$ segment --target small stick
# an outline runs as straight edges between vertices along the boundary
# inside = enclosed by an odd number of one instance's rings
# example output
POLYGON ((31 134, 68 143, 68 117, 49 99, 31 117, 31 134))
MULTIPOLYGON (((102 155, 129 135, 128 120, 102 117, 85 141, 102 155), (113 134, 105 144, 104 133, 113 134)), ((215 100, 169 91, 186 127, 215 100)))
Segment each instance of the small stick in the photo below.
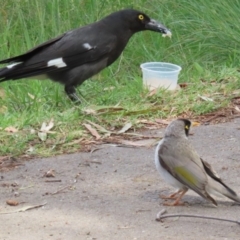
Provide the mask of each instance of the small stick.
POLYGON ((166 209, 161 210, 158 214, 157 213, 156 221, 160 221, 165 218, 176 217, 189 217, 198 218, 214 220, 230 222, 238 224, 240 224, 240 221, 227 219, 221 218, 212 217, 208 216, 199 215, 185 214, 172 214, 164 215, 163 217, 163 213, 164 214, 167 212, 166 209))
POLYGON ((58 194, 60 192, 68 188, 73 186, 74 185, 70 185, 66 186, 50 194, 53 195, 58 194))
POLYGON ((45 180, 45 182, 61 182, 61 180, 60 180, 54 179, 56 180, 45 180))

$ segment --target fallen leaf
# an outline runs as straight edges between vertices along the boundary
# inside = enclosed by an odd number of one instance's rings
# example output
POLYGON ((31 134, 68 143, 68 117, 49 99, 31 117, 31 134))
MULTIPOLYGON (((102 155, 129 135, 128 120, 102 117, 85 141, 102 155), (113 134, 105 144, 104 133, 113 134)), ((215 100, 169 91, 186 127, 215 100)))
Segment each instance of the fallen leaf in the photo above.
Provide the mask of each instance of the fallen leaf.
POLYGON ((8 108, 5 106, 1 106, 0 109, 0 113, 5 113, 6 112, 8 108))
POLYGON ((184 88, 188 87, 188 83, 181 83, 178 85, 182 88, 184 88))
POLYGON ((132 127, 132 123, 128 122, 130 123, 125 124, 125 125, 119 132, 118 130, 118 134, 125 133, 127 131, 132 127))
POLYGON ((213 102, 213 99, 209 98, 210 97, 202 96, 198 95, 201 99, 205 101, 209 101, 213 102))
POLYGON ((124 110, 124 108, 123 107, 115 106, 90 106, 87 108, 82 110, 84 113, 89 114, 97 115, 111 113, 115 114, 113 113, 124 110))
POLYGON ((166 125, 170 124, 171 121, 169 121, 161 119, 155 119, 156 122, 159 123, 166 125))
POLYGON ((26 153, 33 153, 35 149, 32 145, 27 151, 26 149, 26 153))
POLYGON ((36 133, 35 129, 31 129, 30 132, 30 134, 35 134, 36 133))
POLYGON ((7 160, 11 157, 7 156, 0 156, 0 164, 2 164, 2 162, 7 160))
POLYGON ((5 90, 2 88, 0 88, 0 98, 4 99, 5 97, 5 90))
POLYGON ((83 126, 85 126, 88 131, 97 139, 95 140, 99 140, 101 137, 95 128, 94 128, 89 124, 83 124, 83 126))
POLYGON ((11 200, 7 200, 6 203, 11 206, 15 206, 19 205, 19 202, 17 200, 9 199, 11 200))
POLYGON ((110 133, 112 132, 104 128, 98 124, 92 122, 88 120, 86 121, 95 127, 101 132, 106 133, 110 133))
POLYGON ((54 133, 53 131, 49 131, 54 127, 54 122, 53 118, 48 122, 50 123, 43 122, 40 130, 38 133, 38 137, 43 141, 46 141, 47 137, 47 133, 54 133))
POLYGON ((29 206, 25 206, 19 209, 13 211, 5 212, 0 212, 0 214, 8 214, 12 213, 23 212, 37 208, 41 207, 47 204, 48 203, 42 203, 44 204, 29 206))
POLYGON ((236 90, 235 90, 231 93, 234 95, 239 95, 240 93, 240 89, 236 90))
POLYGON ((47 178, 51 177, 55 177, 54 170, 52 169, 48 171, 44 174, 44 177, 49 177, 47 178))
POLYGON ((32 99, 34 100, 35 98, 35 96, 29 93, 28 92, 28 96, 32 99))
POLYGON ((111 87, 107 87, 102 90, 106 91, 115 89, 115 87, 113 86, 109 86, 111 87))
POLYGON ((5 131, 12 133, 14 133, 18 132, 18 129, 14 128, 16 127, 10 126, 6 128, 5 127, 5 131))
POLYGON ((152 139, 144 139, 146 140, 132 141, 127 140, 123 140, 119 141, 121 142, 121 144, 129 146, 142 147, 150 147, 156 145, 156 143, 160 140, 152 139))
POLYGON ((54 122, 53 118, 49 121, 48 125, 46 122, 43 122, 40 130, 41 132, 45 132, 48 133, 54 126, 54 122))
POLYGON ((152 91, 151 89, 147 95, 147 97, 150 97, 154 95, 158 92, 159 89, 153 89, 152 91))
POLYGON ((240 110, 238 106, 235 106, 235 111, 236 109, 239 113, 240 111, 240 110))
POLYGON ((39 137, 41 141, 46 141, 47 137, 47 133, 45 132, 38 132, 38 137, 39 137))
POLYGON ((192 122, 192 126, 200 126, 202 124, 200 122, 194 121, 192 122))

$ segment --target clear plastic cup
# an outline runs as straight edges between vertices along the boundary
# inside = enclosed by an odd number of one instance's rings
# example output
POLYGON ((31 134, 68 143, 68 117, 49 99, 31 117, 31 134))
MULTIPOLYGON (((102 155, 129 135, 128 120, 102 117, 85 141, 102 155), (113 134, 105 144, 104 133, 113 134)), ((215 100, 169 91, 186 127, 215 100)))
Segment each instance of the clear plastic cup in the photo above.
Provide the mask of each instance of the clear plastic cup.
POLYGON ((143 82, 144 86, 151 90, 159 88, 162 88, 170 90, 174 90, 177 88, 178 76, 182 68, 179 66, 174 64, 162 62, 148 62, 140 65, 143 75, 143 82))

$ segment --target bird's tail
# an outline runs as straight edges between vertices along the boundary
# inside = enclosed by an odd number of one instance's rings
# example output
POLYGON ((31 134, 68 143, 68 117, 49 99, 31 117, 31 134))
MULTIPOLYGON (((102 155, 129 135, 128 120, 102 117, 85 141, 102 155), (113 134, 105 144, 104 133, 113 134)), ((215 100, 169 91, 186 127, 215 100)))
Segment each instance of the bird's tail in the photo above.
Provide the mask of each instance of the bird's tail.
POLYGON ((5 66, 5 68, 1 68, 0 71, 0 82, 8 81, 7 80, 5 77, 7 71, 8 73, 8 70, 5 66))
POLYGON ((210 193, 217 195, 224 195, 224 196, 229 198, 236 202, 240 203, 240 198, 238 194, 233 190, 226 185, 227 184, 222 184, 218 182, 211 178, 209 178, 209 185, 207 189, 207 191, 210 195, 210 193))
POLYGON ((15 71, 18 66, 16 66, 20 63, 15 63, 13 64, 12 64, 6 67, 2 68, 0 68, 0 82, 3 82, 8 80, 12 80, 19 79, 16 75, 15 71))
POLYGON ((2 82, 10 80, 15 80, 37 76, 44 74, 53 70, 55 70, 54 66, 50 66, 50 67, 45 64, 41 62, 40 63, 36 63, 29 65, 25 66, 24 63, 20 62, 18 63, 14 63, 5 67, 0 69, 0 82, 2 82))

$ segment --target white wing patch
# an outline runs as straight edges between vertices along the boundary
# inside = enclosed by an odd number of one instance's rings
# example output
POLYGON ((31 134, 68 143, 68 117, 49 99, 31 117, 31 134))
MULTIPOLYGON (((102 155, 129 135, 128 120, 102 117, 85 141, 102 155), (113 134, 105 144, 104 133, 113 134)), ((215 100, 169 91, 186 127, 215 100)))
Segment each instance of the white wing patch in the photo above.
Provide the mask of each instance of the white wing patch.
POLYGON ((58 58, 48 61, 47 66, 49 67, 54 66, 58 68, 66 67, 67 66, 65 62, 64 63, 63 58, 58 58))
POLYGON ((89 43, 84 43, 83 46, 85 49, 89 50, 93 48, 89 43))
POLYGON ((18 63, 14 63, 12 64, 7 66, 8 69, 10 69, 17 65, 21 63, 22 62, 16 62, 18 63))

